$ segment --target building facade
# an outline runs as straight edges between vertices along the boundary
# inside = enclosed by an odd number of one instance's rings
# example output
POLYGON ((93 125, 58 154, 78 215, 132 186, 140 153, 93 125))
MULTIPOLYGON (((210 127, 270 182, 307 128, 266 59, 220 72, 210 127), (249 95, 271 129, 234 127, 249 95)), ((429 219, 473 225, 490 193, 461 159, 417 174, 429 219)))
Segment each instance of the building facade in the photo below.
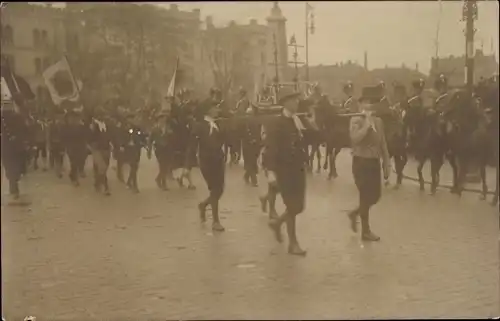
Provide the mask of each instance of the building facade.
MULTIPOLYGON (((461 87, 466 83, 465 60, 465 56, 451 56, 447 57, 431 58, 431 64, 430 77, 434 79, 441 74, 447 75, 448 79, 449 85, 453 87, 461 87)), ((474 56, 474 83, 476 84, 482 78, 488 78, 495 73, 498 73, 499 65, 494 54, 485 55, 482 50, 477 49, 474 56)))
POLYGON ((50 6, 38 5, 33 5, 26 3, 11 2, 8 7, 1 11, 1 55, 8 60, 15 73, 23 77, 27 80, 36 96, 38 101, 44 101, 48 98, 43 79, 42 74, 45 69, 56 61, 61 58, 65 51, 65 36, 62 17, 62 9, 50 6))
POLYGON ((209 87, 214 86, 220 87, 228 93, 232 92, 236 92, 237 88, 242 87, 253 93, 260 83, 266 82, 266 69, 268 61, 267 48, 268 27, 257 23, 254 18, 247 24, 242 25, 232 21, 227 26, 221 27, 215 27, 211 17, 207 17, 206 24, 206 30, 203 31, 203 48, 202 59, 204 66, 204 81, 209 87))

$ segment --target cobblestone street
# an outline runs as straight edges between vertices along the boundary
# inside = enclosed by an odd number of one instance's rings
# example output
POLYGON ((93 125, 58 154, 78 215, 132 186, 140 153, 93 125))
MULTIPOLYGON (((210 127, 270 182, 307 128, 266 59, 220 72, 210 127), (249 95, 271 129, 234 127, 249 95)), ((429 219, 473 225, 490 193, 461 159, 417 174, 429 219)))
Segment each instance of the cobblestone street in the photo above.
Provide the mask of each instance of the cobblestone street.
MULTIPOLYGON (((406 179, 400 191, 385 187, 381 202, 372 210, 372 228, 382 239, 380 243, 363 245, 359 237, 350 230, 345 211, 355 207, 357 198, 348 151, 343 151, 338 158, 339 177, 334 181, 326 181, 326 173, 308 175, 307 209, 298 219, 299 241, 308 252, 305 258, 289 256, 286 252, 286 244, 278 245, 267 226, 267 214, 261 212, 258 197, 265 189, 264 176, 258 189, 244 185, 242 166, 227 167, 226 190, 221 202, 221 211, 226 232, 213 234, 210 225, 199 223, 197 204, 207 191, 197 168, 193 174, 197 190, 180 189, 172 180, 168 192, 161 191, 155 186, 156 162, 143 157, 138 179, 141 194, 133 194, 115 179, 115 171, 109 170, 112 197, 96 195, 89 176, 80 187, 73 187, 66 176, 61 181, 51 172, 30 172, 21 185, 33 202, 28 208, 2 206, 2 247, 3 315, 7 321, 21 320, 28 315, 37 316, 37 321, 76 320, 256 319, 430 318, 491 317, 500 315, 499 272, 499 233, 498 208, 478 199, 478 194, 467 193, 460 199, 443 188, 433 197, 419 191, 416 183, 406 179)), ((405 173, 415 177, 415 171, 411 168, 405 173)), ((3 177, 3 194, 7 191, 3 177)))

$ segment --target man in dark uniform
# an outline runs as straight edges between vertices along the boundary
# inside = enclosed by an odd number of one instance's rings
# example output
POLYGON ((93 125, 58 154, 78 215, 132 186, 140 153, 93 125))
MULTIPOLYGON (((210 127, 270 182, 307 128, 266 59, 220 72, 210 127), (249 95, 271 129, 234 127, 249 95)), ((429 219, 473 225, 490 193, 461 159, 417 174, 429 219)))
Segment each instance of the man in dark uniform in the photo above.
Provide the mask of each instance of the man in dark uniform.
POLYGON ((65 150, 63 142, 64 140, 63 136, 65 128, 64 111, 61 109, 57 109, 54 116, 49 125, 48 143, 49 155, 49 161, 52 168, 54 168, 57 177, 62 178, 62 170, 65 150))
POLYGON ((137 116, 133 114, 129 114, 127 118, 128 122, 127 127, 127 142, 125 146, 123 151, 124 155, 124 162, 130 165, 129 176, 127 180, 127 185, 134 193, 139 193, 138 185, 137 180, 137 174, 139 166, 142 148, 147 148, 147 138, 146 134, 140 127, 137 121, 137 116))
POLYGON ((64 134, 64 144, 70 163, 70 170, 69 177, 72 183, 76 186, 80 186, 79 179, 81 174, 81 170, 88 154, 87 144, 88 140, 88 127, 85 125, 82 112, 73 110, 67 110, 66 124, 64 134))
POLYGON ((91 151, 93 160, 94 182, 94 186, 97 192, 103 191, 105 196, 109 196, 110 194, 107 176, 111 154, 111 132, 108 128, 106 120, 102 110, 97 110, 94 114, 94 116, 90 123, 89 148, 91 151))
POLYGON ((290 88, 285 87, 280 90, 280 97, 279 104, 283 106, 283 113, 266 127, 266 139, 265 143, 267 156, 268 178, 269 182, 276 185, 280 192, 284 203, 286 207, 285 213, 276 219, 270 222, 270 226, 275 233, 277 240, 281 242, 281 225, 286 222, 289 241, 288 253, 295 255, 305 255, 306 251, 302 250, 298 242, 296 234, 296 215, 300 214, 305 208, 306 170, 307 155, 303 136, 304 126, 295 114, 298 108, 298 98, 300 94, 292 91, 290 88))
POLYGON ((346 98, 343 103, 341 112, 348 113, 354 113, 358 111, 357 101, 353 98, 354 88, 353 83, 349 81, 346 85, 345 83, 343 90, 346 96, 346 98))
POLYGON ((203 119, 197 122, 191 133, 191 138, 186 155, 186 162, 189 167, 190 155, 198 149, 200 169, 209 191, 209 196, 197 206, 200 212, 200 217, 203 222, 206 220, 206 209, 209 204, 211 208, 213 221, 212 228, 215 231, 225 231, 224 227, 221 225, 219 215, 219 201, 222 196, 224 190, 225 176, 225 167, 223 147, 224 141, 223 127, 216 123, 215 119, 220 113, 220 104, 215 101, 209 101, 200 106, 200 116, 203 115, 203 119))
POLYGON ((158 122, 152 131, 149 143, 148 158, 151 158, 151 154, 153 149, 159 166, 159 172, 155 180, 159 188, 163 190, 168 190, 167 183, 166 184, 168 174, 171 169, 171 161, 172 135, 173 133, 171 125, 168 118, 168 113, 165 111, 161 111, 157 118, 158 122))
MULTIPOLYGON (((274 220, 278 218, 278 214, 277 214, 275 206, 276 198, 279 193, 279 191, 276 184, 268 182, 267 191, 265 195, 259 197, 261 204, 261 208, 263 212, 267 212, 268 206, 269 204, 269 219, 274 220)), ((265 145, 265 143, 262 149, 262 167, 267 178, 268 176, 268 163, 269 165, 268 156, 269 154, 265 145)), ((261 139, 265 142, 267 136, 265 126, 262 126, 261 139)))
POLYGON ((250 102, 247 96, 247 91, 243 88, 239 88, 239 99, 232 114, 238 117, 231 121, 232 126, 229 130, 229 146, 231 153, 231 159, 233 164, 237 164, 241 158, 243 142, 242 141, 244 138, 246 129, 245 122, 240 119, 246 114, 246 112, 250 105, 250 102))
POLYGON ((244 179, 247 184, 251 183, 254 188, 258 186, 257 178, 258 170, 258 166, 257 162, 261 147, 261 126, 258 120, 256 119, 257 109, 252 106, 248 106, 246 114, 250 116, 243 121, 243 146, 244 168, 245 170, 244 179))
POLYGON ((26 150, 28 146, 27 126, 23 116, 17 109, 13 100, 8 102, 2 102, 1 129, 0 133, 2 150, 1 155, 2 163, 5 170, 6 176, 9 182, 9 192, 12 198, 11 204, 27 205, 20 202, 20 198, 19 181, 23 173, 26 160, 26 150))
POLYGON ((439 95, 435 102, 435 106, 436 110, 440 111, 444 111, 444 108, 446 108, 446 102, 448 95, 448 81, 446 77, 442 74, 438 77, 438 78, 435 83, 435 89, 438 91, 439 95))
POLYGON ((112 135, 113 155, 116 161, 116 168, 117 178, 120 182, 124 182, 123 170, 123 166, 125 163, 125 156, 124 152, 127 141, 127 137, 128 135, 126 121, 124 115, 119 114, 116 119, 112 131, 112 135))
POLYGON ((188 180, 188 189, 193 190, 196 188, 191 179, 191 169, 197 165, 196 152, 192 152, 189 158, 189 162, 185 164, 186 151, 188 147, 189 143, 190 134, 194 126, 197 117, 196 112, 197 103, 192 100, 191 99, 190 91, 184 91, 182 101, 173 101, 171 105, 172 106, 171 115, 171 125, 173 133, 172 142, 172 161, 171 165, 172 169, 179 171, 183 167, 185 167, 181 174, 176 177, 179 186, 184 186, 184 179, 188 180))

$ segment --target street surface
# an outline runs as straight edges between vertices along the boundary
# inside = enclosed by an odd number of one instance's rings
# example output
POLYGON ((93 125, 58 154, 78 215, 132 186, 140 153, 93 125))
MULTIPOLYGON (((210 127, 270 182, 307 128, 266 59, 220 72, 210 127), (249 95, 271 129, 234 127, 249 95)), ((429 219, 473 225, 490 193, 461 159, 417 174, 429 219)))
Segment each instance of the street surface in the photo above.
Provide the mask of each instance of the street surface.
MULTIPOLYGON (((356 206, 357 196, 351 173, 350 155, 346 149, 338 158, 339 177, 334 181, 326 181, 326 173, 308 175, 308 208, 298 219, 299 242, 308 252, 305 258, 287 255, 286 244, 277 244, 267 226, 267 214, 261 213, 258 197, 266 188, 261 174, 259 189, 243 184, 242 166, 227 167, 226 190, 221 202, 221 216, 227 232, 216 234, 211 231, 210 221, 204 225, 199 222, 197 204, 207 191, 197 168, 193 175, 198 188, 195 192, 179 188, 175 182, 170 182, 170 191, 162 192, 155 186, 156 162, 143 157, 138 180, 141 194, 134 194, 116 181, 114 171, 110 170, 111 197, 95 195, 90 177, 83 180, 82 187, 72 187, 67 176, 59 181, 52 172, 30 172, 20 187, 32 198, 32 207, 2 207, 2 257, 3 315, 7 321, 21 320, 28 315, 37 316, 37 321, 80 320, 243 319, 437 318, 491 317, 500 315, 499 273, 499 235, 498 208, 478 199, 478 194, 467 193, 460 199, 441 188, 435 197, 420 192, 415 182, 405 180, 401 190, 385 188, 381 202, 372 209, 372 230, 382 238, 379 243, 362 245, 359 237, 349 229, 345 211, 356 206)), ((405 174, 416 176, 410 165, 405 174)), ((2 192, 7 192, 4 176, 2 192)))

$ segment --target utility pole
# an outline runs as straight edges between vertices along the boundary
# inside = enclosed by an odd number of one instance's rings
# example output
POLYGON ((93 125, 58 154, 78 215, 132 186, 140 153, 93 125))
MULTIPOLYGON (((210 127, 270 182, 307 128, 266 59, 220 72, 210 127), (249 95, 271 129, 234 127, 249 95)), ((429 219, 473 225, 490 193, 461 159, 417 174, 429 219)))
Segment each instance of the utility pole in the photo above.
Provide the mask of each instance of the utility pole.
POLYGON ((302 48, 305 46, 297 45, 295 35, 293 35, 290 40, 289 47, 293 47, 294 49, 293 57, 293 61, 288 62, 294 64, 295 75, 294 76, 293 80, 295 84, 295 90, 299 92, 299 72, 298 65, 301 64, 305 64, 302 62, 298 61, 298 47, 302 48))
POLYGON ((466 23, 465 35, 466 41, 466 55, 465 53, 466 61, 466 88, 471 98, 474 84, 474 35, 476 31, 474 27, 474 20, 477 20, 478 16, 477 1, 475 0, 465 0, 463 7, 463 19, 466 23))

